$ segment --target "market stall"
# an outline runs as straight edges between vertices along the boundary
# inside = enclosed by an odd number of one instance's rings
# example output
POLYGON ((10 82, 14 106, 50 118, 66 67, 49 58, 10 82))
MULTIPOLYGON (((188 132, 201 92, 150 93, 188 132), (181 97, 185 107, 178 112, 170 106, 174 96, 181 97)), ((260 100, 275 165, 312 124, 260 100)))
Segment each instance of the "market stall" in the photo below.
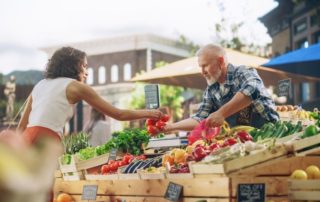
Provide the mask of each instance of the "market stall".
MULTIPOLYGON (((150 130, 134 129, 123 131, 104 145, 93 148, 86 148, 74 154, 65 155, 60 158, 60 170, 56 174, 54 190, 55 199, 62 193, 67 193, 76 201, 212 201, 243 201, 247 199, 256 197, 257 201, 289 201, 293 199, 308 200, 317 194, 316 189, 305 187, 314 193, 303 199, 303 194, 297 192, 297 187, 302 186, 297 180, 304 179, 314 182, 310 186, 318 186, 317 182, 320 177, 320 149, 319 112, 308 112, 313 119, 308 125, 304 125, 300 122, 294 123, 286 121, 281 121, 274 124, 268 123, 259 129, 248 126, 238 126, 231 128, 226 124, 218 129, 201 131, 201 137, 197 139, 196 131, 188 137, 194 137, 188 139, 189 146, 178 148, 169 148, 165 151, 151 154, 147 152, 148 146, 141 147, 136 150, 128 150, 142 143, 150 142, 144 137, 163 138, 155 136, 150 130), (122 142, 128 134, 137 141, 122 142), (318 170, 310 174, 310 166, 317 167, 318 170)), ((159 124, 147 121, 148 126, 159 125, 159 124)))

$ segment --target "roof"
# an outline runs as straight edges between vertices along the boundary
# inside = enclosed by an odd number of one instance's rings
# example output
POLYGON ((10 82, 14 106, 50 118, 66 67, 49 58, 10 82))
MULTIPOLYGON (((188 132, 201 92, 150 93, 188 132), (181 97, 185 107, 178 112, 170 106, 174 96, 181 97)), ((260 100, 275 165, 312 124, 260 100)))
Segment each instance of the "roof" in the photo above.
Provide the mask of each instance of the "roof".
POLYGON ((81 42, 64 44, 53 46, 41 48, 41 50, 45 51, 50 57, 56 50, 64 46, 69 46, 85 51, 89 55, 95 55, 112 53, 119 52, 137 50, 142 50, 150 48, 151 50, 155 50, 183 57, 189 57, 189 52, 186 46, 174 40, 152 34, 135 34, 137 35, 119 36, 120 37, 106 38, 93 40, 81 42))

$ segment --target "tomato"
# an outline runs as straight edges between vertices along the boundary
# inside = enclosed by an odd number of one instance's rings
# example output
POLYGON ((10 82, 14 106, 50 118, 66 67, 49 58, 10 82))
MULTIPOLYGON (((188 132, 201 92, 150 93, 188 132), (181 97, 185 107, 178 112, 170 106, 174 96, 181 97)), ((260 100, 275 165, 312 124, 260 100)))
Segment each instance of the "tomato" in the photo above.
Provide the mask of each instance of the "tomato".
POLYGON ((119 163, 117 162, 113 162, 115 163, 110 164, 110 171, 114 172, 117 171, 118 167, 119 167, 119 163))
POLYGON ((147 119, 146 122, 147 126, 151 125, 155 125, 157 121, 158 120, 152 119, 147 119))
POLYGON ((134 156, 130 154, 126 154, 126 156, 125 154, 122 160, 122 161, 126 163, 125 165, 129 164, 130 159, 133 158, 134 158, 134 156))
POLYGON ((146 156, 142 154, 143 155, 136 156, 136 159, 141 160, 145 160, 146 158, 146 156))
POLYGON ((150 125, 146 127, 148 128, 147 129, 148 133, 152 135, 152 136, 158 134, 159 131, 157 127, 155 126, 150 125))
POLYGON ((127 165, 125 161, 121 160, 123 161, 119 161, 118 166, 119 167, 121 167, 127 165))
POLYGON ((110 165, 103 165, 101 168, 101 174, 105 174, 109 172, 110 172, 110 165))
POLYGON ((108 163, 108 165, 110 165, 114 163, 116 161, 114 160, 109 160, 108 163))
POLYGON ((237 140, 233 138, 228 138, 230 139, 225 140, 222 146, 223 147, 231 146, 237 143, 237 140))
POLYGON ((161 121, 166 122, 170 119, 170 116, 168 114, 164 114, 160 119, 161 121))
POLYGON ((220 147, 221 146, 217 143, 212 143, 209 147, 210 152, 211 151, 215 151, 219 149, 220 147))
POLYGON ((159 130, 163 130, 164 126, 166 125, 166 123, 160 120, 156 122, 156 126, 159 130))

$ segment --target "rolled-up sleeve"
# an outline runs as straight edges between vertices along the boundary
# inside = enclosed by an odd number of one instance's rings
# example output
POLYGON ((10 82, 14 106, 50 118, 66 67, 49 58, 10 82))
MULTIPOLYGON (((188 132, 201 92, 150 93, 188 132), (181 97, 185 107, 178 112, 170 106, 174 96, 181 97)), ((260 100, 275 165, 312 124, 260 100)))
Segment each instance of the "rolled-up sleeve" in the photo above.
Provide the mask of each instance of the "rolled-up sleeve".
POLYGON ((239 81, 240 87, 238 91, 251 98, 251 100, 256 100, 260 95, 260 90, 263 89, 262 83, 261 79, 257 73, 256 70, 252 69, 247 69, 243 71, 242 71, 239 76, 239 81))

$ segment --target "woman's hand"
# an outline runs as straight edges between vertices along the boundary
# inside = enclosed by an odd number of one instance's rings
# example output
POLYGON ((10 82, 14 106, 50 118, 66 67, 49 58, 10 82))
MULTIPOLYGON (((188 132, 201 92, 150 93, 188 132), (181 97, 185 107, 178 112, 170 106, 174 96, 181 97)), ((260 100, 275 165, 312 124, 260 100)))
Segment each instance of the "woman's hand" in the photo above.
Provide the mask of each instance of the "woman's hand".
POLYGON ((152 109, 153 110, 147 110, 147 118, 149 118, 159 120, 163 115, 163 114, 160 110, 156 110, 152 109))

